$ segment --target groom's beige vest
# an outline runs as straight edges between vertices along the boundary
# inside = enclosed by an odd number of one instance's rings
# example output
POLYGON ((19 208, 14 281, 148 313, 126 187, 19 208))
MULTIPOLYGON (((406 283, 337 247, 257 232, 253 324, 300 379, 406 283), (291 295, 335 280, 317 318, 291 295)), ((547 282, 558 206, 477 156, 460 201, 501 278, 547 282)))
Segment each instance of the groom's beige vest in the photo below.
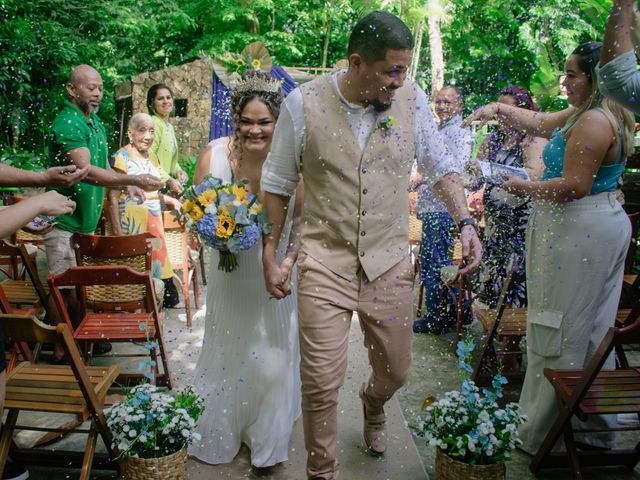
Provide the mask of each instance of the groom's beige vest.
POLYGON ((379 116, 395 116, 396 124, 386 131, 377 125, 363 153, 350 126, 348 117, 330 76, 325 76, 299 86, 303 96, 305 120, 305 135, 302 168, 304 183, 304 204, 301 230, 303 250, 336 274, 347 279, 353 279, 361 266, 368 279, 373 280, 394 266, 408 253, 408 181, 415 154, 415 122, 416 86, 409 82, 396 92, 392 107, 379 116))

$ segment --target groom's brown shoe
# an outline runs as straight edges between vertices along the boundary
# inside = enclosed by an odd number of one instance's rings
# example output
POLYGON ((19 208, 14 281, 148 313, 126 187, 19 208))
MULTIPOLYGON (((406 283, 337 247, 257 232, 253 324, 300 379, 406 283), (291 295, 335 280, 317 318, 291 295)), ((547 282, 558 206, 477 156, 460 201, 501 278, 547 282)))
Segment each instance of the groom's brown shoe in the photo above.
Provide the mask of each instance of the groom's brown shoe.
POLYGON ((386 425, 386 416, 383 410, 377 414, 368 413, 364 394, 365 386, 363 383, 359 395, 361 399, 363 408, 364 424, 363 436, 367 447, 370 453, 376 456, 380 456, 384 454, 387 448, 386 425))

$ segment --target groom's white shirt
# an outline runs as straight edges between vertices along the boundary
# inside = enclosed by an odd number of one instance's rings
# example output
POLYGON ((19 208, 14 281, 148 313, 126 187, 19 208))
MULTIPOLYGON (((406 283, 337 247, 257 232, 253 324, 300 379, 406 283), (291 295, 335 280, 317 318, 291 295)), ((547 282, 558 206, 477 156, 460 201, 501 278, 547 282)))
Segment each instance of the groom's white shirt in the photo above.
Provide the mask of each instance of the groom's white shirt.
MULTIPOLYGON (((261 186, 263 191, 285 196, 291 196, 295 190, 299 180, 301 156, 304 150, 305 128, 305 121, 303 99, 300 89, 296 88, 288 96, 283 103, 275 131, 269 156, 263 167, 261 186)), ((416 127, 415 144, 418 169, 423 176, 427 185, 431 186, 447 174, 460 171, 458 164, 450 155, 438 129, 426 95, 421 89, 417 88, 416 109, 416 127)), ((373 107, 364 107, 348 102, 339 90, 337 79, 345 70, 332 73, 333 84, 346 112, 349 124, 359 144, 361 151, 364 151, 370 136, 376 128, 376 113, 373 107)), ((337 143, 341 140, 336 138, 337 143)))

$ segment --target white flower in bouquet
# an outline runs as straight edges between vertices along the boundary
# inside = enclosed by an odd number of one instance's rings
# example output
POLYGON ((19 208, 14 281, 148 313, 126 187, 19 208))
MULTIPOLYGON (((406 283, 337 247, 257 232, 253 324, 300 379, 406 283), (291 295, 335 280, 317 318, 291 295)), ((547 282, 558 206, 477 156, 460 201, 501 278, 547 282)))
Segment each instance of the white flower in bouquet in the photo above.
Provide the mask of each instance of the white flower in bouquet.
POLYGON ((155 458, 171 455, 190 443, 199 440, 200 436, 193 431, 204 408, 202 399, 189 386, 177 392, 174 396, 161 392, 154 385, 143 384, 134 387, 123 401, 105 410, 107 422, 113 433, 113 444, 122 454, 143 458, 155 458))

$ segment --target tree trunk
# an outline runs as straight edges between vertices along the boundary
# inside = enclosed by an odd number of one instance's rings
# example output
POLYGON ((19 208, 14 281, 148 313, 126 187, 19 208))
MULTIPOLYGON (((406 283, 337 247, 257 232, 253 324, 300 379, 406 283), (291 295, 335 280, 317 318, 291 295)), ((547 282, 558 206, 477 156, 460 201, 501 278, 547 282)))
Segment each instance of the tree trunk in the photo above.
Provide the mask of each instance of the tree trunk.
POLYGON ((323 49, 322 60, 321 64, 322 68, 326 68, 328 59, 328 50, 329 46, 332 23, 334 15, 335 0, 330 0, 329 5, 328 19, 327 22, 325 35, 323 49))
POLYGON ((428 24, 429 28, 429 39, 431 58, 432 95, 434 96, 444 85, 444 73, 445 69, 442 44, 442 40, 439 20, 433 16, 429 16, 428 24))
POLYGON ((416 29, 414 33, 415 43, 414 49, 412 54, 412 58, 408 76, 410 79, 414 80, 416 75, 420 59, 420 53, 422 41, 424 26, 424 17, 417 23, 416 29))

